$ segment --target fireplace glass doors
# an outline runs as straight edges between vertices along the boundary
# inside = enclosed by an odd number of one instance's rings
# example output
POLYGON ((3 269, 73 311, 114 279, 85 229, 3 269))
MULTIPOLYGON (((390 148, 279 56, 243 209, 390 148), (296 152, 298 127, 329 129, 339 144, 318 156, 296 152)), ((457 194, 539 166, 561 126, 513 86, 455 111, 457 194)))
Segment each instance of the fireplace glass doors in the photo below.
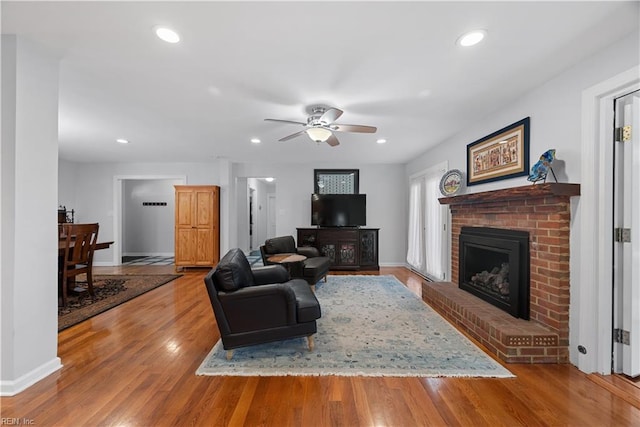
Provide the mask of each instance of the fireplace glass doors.
POLYGON ((521 231, 479 227, 462 227, 459 240, 459 287, 479 297, 518 318, 529 319, 529 233, 521 231))

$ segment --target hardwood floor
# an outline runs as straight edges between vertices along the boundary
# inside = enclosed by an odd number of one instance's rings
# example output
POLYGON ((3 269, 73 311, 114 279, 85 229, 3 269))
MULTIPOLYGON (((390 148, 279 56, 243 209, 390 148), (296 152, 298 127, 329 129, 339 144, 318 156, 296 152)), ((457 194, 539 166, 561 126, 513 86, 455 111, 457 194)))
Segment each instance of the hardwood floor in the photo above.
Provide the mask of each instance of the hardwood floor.
MULTIPOLYGON (((633 399, 624 399, 570 365, 506 365, 518 378, 500 379, 463 378, 266 377, 197 377, 195 371, 219 337, 203 282, 204 270, 186 271, 181 278, 60 333, 59 354, 64 365, 62 369, 16 396, 0 398, 2 424, 13 418, 30 421, 36 426, 215 426, 371 426, 457 425, 464 426, 530 426, 534 425, 615 426, 640 425, 640 408, 635 406, 633 399)), ((144 274, 173 272, 173 267, 135 266, 114 268, 97 268, 97 274, 135 273, 144 274)), ((393 274, 415 292, 420 294, 422 279, 403 268, 382 268, 379 274, 393 274)))

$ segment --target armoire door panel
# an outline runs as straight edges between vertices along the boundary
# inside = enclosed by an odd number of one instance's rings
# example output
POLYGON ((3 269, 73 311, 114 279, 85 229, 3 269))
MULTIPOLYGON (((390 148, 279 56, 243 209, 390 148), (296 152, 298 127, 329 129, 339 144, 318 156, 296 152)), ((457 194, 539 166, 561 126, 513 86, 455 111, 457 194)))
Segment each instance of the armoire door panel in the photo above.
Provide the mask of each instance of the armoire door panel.
POLYGON ((196 247, 195 262, 196 265, 208 265, 212 262, 209 260, 213 259, 213 246, 211 243, 213 240, 213 233, 211 229, 199 228, 195 230, 196 247))
POLYGON ((176 192, 176 226, 181 227, 191 227, 194 223, 194 210, 192 209, 193 193, 187 192, 176 192))
POLYGON ((195 211, 196 225, 198 227, 212 227, 213 223, 213 194, 210 192, 199 191, 195 193, 196 199, 195 211))
POLYGON ((183 265, 195 262, 195 234, 194 229, 188 228, 176 228, 175 264, 177 265, 183 265))

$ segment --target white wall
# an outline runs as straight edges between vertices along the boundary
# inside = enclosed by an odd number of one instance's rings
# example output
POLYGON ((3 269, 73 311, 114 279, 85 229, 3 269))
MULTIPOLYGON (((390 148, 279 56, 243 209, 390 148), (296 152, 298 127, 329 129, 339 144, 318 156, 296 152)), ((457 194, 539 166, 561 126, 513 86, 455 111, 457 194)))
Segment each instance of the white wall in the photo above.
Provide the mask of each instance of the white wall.
MULTIPOLYGON (((161 176, 187 176, 187 184, 199 185, 220 185, 218 162, 214 160, 209 163, 73 163, 75 171, 76 217, 76 222, 98 222, 100 226, 99 236, 101 241, 108 241, 113 240, 122 246, 114 232, 114 178, 120 176, 135 176, 141 178, 145 176, 151 178, 161 176)), ((98 265, 110 265, 114 258, 113 254, 114 248, 96 251, 94 262, 98 265)), ((227 231, 221 219, 221 240, 227 231)))
POLYGON ((59 158, 58 165, 58 206, 65 206, 69 211, 76 208, 76 164, 59 158))
MULTIPOLYGON (((407 185, 409 175, 443 161, 448 161, 450 168, 466 172, 466 145, 524 117, 531 116, 530 145, 530 160, 532 166, 541 154, 549 148, 555 148, 557 159, 553 166, 560 182, 581 183, 582 174, 590 171, 581 171, 582 156, 581 147, 581 110, 582 94, 585 89, 640 64, 640 46, 637 34, 632 34, 562 73, 529 93, 522 95, 518 101, 471 124, 463 131, 420 156, 406 165, 407 185)), ((582 324, 577 312, 577 302, 574 296, 579 289, 592 288, 593 277, 580 277, 579 247, 584 244, 579 233, 580 227, 580 198, 572 198, 571 250, 571 284, 572 294, 570 314, 570 342, 571 362, 577 365, 578 353, 575 348, 581 343, 576 340, 582 324)), ((469 193, 526 185, 531 185, 524 176, 470 187, 464 190, 469 193)))
MULTIPOLYGON (((598 54, 587 59, 530 92, 522 95, 519 100, 498 111, 490 112, 475 123, 471 123, 461 132, 424 153, 407 164, 406 172, 407 176, 443 161, 448 161, 450 169, 458 169, 466 173, 466 145, 527 116, 531 117, 530 136, 530 161, 531 167, 543 152, 550 148, 556 148, 556 160, 553 166, 559 181, 579 183, 581 176, 580 166, 581 120, 581 96, 584 89, 600 81, 627 69, 638 63, 638 35, 635 34, 621 40, 598 54)), ((464 191, 471 193, 530 184, 524 176, 470 187, 464 191)))
POLYGON ((123 187, 123 240, 122 255, 153 255, 170 256, 174 254, 175 190, 173 186, 182 183, 178 180, 162 179, 152 180, 124 180, 123 187), (165 206, 144 206, 144 202, 165 202, 165 206))
POLYGON ((58 252, 57 221, 57 184, 58 164, 57 160, 58 110, 58 61, 50 56, 39 46, 20 38, 2 35, 2 126, 1 175, 2 199, 1 241, 2 255, 0 263, 2 334, 1 338, 0 395, 15 394, 61 367, 57 352, 57 256, 58 252))
POLYGON ((297 227, 311 227, 311 195, 314 191, 313 178, 314 169, 359 169, 359 192, 367 195, 367 227, 380 228, 379 259, 381 265, 404 265, 406 247, 407 209, 407 190, 404 166, 399 164, 359 164, 355 163, 345 164, 250 164, 246 163, 234 165, 234 175, 240 177, 272 176, 276 178, 277 218, 276 235, 297 235, 297 227))
MULTIPOLYGON (((298 165, 238 163, 231 165, 231 184, 226 186, 221 184, 226 175, 221 169, 222 178, 218 177, 218 166, 214 161, 210 164, 204 163, 73 163, 65 167, 73 166, 76 172, 76 222, 100 222, 100 240, 114 240, 113 223, 113 177, 120 175, 187 175, 189 184, 213 184, 221 186, 221 253, 232 247, 248 248, 248 231, 247 177, 276 177, 276 235, 297 234, 296 227, 310 227, 310 197, 314 190, 313 181, 313 169, 334 169, 354 168, 360 170, 360 193, 367 193, 367 227, 380 228, 380 244, 379 259, 381 265, 403 265, 406 252, 407 192, 403 165, 375 164, 306 164, 298 165), (224 212, 228 212, 227 221, 224 212)), ((112 249, 95 252, 95 264, 108 265, 113 258, 112 249)), ((266 210, 266 193, 263 206, 266 210)))

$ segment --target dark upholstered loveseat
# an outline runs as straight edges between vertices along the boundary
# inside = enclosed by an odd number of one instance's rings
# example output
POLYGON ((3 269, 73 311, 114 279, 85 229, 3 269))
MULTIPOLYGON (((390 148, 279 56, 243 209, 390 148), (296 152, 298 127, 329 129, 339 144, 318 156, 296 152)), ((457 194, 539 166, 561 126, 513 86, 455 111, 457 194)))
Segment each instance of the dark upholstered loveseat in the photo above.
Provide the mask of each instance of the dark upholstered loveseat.
POLYGON ((283 266, 275 265, 251 268, 243 252, 239 249, 232 249, 222 258, 217 266, 208 273, 204 279, 224 347, 228 359, 232 358, 232 349, 240 347, 303 336, 308 338, 309 350, 313 349, 313 335, 317 330, 316 321, 321 315, 320 304, 307 283, 301 279, 290 279, 289 273, 283 266))
POLYGON ((267 239, 260 249, 264 265, 270 265, 268 258, 273 255, 284 253, 291 253, 304 255, 307 259, 302 262, 302 267, 299 271, 302 278, 304 278, 313 289, 319 280, 326 277, 329 271, 331 260, 327 257, 321 256, 317 248, 313 247, 296 247, 295 241, 293 236, 283 236, 267 239))

